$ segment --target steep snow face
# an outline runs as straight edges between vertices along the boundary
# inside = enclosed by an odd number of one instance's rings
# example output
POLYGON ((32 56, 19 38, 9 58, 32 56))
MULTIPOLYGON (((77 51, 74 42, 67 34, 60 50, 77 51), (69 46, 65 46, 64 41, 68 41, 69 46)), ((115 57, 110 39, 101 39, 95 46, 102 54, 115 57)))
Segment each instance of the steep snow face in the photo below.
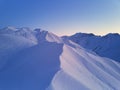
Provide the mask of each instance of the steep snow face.
POLYGON ((120 35, 116 33, 111 33, 107 35, 103 36, 96 36, 92 34, 80 33, 78 33, 69 37, 64 37, 62 38, 66 38, 70 40, 71 40, 76 43, 87 49, 91 50, 95 52, 99 55, 103 57, 107 57, 113 59, 117 61, 120 61, 120 35))
POLYGON ((116 62, 109 59, 100 57, 96 55, 94 55, 80 48, 74 48, 67 45, 64 45, 63 50, 63 52, 61 56, 60 57, 61 66, 61 70, 59 70, 53 79, 51 84, 47 90, 97 90, 119 90, 120 82, 120 64, 116 62))
POLYGON ((50 42, 64 43, 63 42, 63 40, 61 38, 50 32, 49 32, 46 37, 46 39, 50 42))
POLYGON ((60 68, 60 62, 59 57, 62 51, 62 45, 55 43, 44 42, 40 44, 23 50, 15 54, 7 60, 6 64, 1 68, 0 69, 0 88, 3 90, 45 90, 51 82, 51 81, 55 74, 60 68), (52 50, 52 54, 51 52, 52 50))
POLYGON ((36 34, 35 35, 39 43, 46 41, 50 42, 63 43, 62 39, 54 34, 50 32, 42 30, 37 29, 33 30, 37 32, 35 32, 36 34))
POLYGON ((19 36, 15 36, 8 34, 0 34, 0 70, 4 65, 5 64, 6 64, 9 58, 13 55, 15 54, 13 53, 16 53, 26 48, 31 47, 35 45, 36 45, 36 43, 29 40, 20 36, 18 37, 19 36))
MULTIPOLYGON (((51 82, 52 78, 54 77, 55 73, 60 70, 60 63, 59 56, 60 56, 62 52, 62 48, 63 44, 59 44, 53 40, 51 40, 55 42, 50 42, 46 39, 48 32, 39 30, 40 29, 31 30, 27 28, 18 29, 12 30, 14 28, 9 28, 6 32, 6 30, 1 31, 0 36, 0 78, 0 89, 5 90, 44 90, 48 87, 51 82)), ((52 36, 54 36, 53 33, 52 36)))

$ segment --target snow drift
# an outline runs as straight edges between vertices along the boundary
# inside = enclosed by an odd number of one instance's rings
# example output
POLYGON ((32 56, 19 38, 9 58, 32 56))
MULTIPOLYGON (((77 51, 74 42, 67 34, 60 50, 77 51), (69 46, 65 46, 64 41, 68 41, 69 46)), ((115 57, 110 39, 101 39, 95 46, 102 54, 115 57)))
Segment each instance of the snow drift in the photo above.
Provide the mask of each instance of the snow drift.
POLYGON ((61 38, 50 32, 41 30, 39 29, 32 30, 28 28, 20 28, 8 27, 1 30, 0 31, 0 89, 3 90, 119 90, 120 82, 120 64, 112 59, 106 58, 101 57, 96 54, 95 53, 83 48, 79 45, 65 38, 61 38))
POLYGON ((64 45, 63 50, 63 52, 61 56, 60 55, 61 65, 61 69, 55 76, 52 81, 51 85, 48 90, 119 90, 120 80, 120 67, 118 63, 109 59, 105 58, 102 58, 96 55, 94 55, 79 48, 73 48, 66 45, 64 45))

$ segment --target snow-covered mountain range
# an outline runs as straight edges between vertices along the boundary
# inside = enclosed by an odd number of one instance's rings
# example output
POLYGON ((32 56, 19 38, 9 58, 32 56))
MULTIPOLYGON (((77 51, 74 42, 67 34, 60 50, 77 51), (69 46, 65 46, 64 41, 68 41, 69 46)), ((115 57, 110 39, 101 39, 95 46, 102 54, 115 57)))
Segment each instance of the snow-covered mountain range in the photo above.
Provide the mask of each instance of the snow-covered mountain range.
POLYGON ((107 57, 115 60, 120 62, 120 35, 117 33, 110 33, 104 36, 98 36, 91 33, 77 33, 71 36, 65 36, 62 38, 67 38, 72 41, 80 45, 85 48, 90 50, 93 51, 99 55, 103 57, 107 57))
MULTIPOLYGON (((1 29, 0 32, 0 90, 120 90, 120 63, 112 59, 108 59, 112 57, 105 58, 107 57, 102 57, 98 55, 89 48, 83 47, 85 45, 79 44, 81 45, 74 43, 76 42, 70 38, 72 37, 59 37, 51 32, 45 31, 38 29, 32 30, 28 28, 22 28, 6 27, 8 28, 1 29)), ((113 50, 115 48, 119 48, 118 44, 114 44, 113 50)), ((92 44, 91 46, 97 44, 96 39, 92 39, 94 40, 96 44, 92 44)), ((106 44, 101 44, 104 45, 106 49, 107 48, 106 44)), ((86 39, 83 40, 81 39, 85 43, 86 39)), ((114 42, 117 42, 116 38, 114 42)), ((113 52, 109 51, 113 54, 115 53, 113 52)), ((95 37, 98 38, 102 38, 100 37, 95 37)), ((92 33, 91 36, 93 36, 92 33)))

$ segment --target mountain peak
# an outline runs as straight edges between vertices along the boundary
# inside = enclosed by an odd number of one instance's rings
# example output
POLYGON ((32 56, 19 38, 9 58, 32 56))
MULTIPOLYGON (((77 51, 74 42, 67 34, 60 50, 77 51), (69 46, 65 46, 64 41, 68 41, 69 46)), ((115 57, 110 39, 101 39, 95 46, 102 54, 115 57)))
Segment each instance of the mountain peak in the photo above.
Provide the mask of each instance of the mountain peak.
POLYGON ((114 53, 115 57, 119 57, 119 51, 120 41, 111 39, 107 39, 99 37, 100 38, 95 38, 98 36, 92 36, 95 34, 91 34, 79 33, 74 36, 79 36, 77 37, 71 37, 78 41, 83 42, 79 45, 73 42, 67 38, 62 38, 50 32, 44 30, 38 29, 20 28, 7 27, 7 28, 2 30, 3 32, 2 34, 0 30, 0 71, 1 69, 0 76, 0 88, 2 89, 11 90, 15 89, 30 90, 93 90, 97 87, 97 90, 119 90, 120 82, 120 65, 119 63, 107 58, 101 57, 94 53, 93 51, 99 51, 103 54, 108 54, 110 58, 114 53), (84 46, 85 44, 86 48, 85 49, 80 46, 84 46), (116 43, 110 41, 117 41, 116 43), (88 48, 92 50, 91 52, 88 48), (112 44, 115 43, 114 45, 112 44))
POLYGON ((92 33, 83 33, 79 32, 81 33, 77 33, 71 36, 80 37, 87 37, 96 36, 92 33))
POLYGON ((18 29, 12 26, 7 26, 9 27, 5 27, 0 30, 11 30, 16 31, 18 29))
POLYGON ((99 36, 92 34, 81 33, 77 33, 73 35, 68 37, 68 39, 69 39, 74 42, 80 45, 85 48, 93 51, 99 55, 103 57, 107 57, 113 59, 117 61, 120 61, 120 55, 119 57, 120 49, 120 42, 119 44, 120 40, 120 34, 116 33, 108 33, 107 35, 103 36, 99 36), (114 54, 111 53, 115 52, 114 53, 114 54))
POLYGON ((111 37, 113 37, 111 38, 116 37, 120 37, 120 34, 118 33, 109 33, 106 35, 102 37, 108 37, 106 38, 111 37))

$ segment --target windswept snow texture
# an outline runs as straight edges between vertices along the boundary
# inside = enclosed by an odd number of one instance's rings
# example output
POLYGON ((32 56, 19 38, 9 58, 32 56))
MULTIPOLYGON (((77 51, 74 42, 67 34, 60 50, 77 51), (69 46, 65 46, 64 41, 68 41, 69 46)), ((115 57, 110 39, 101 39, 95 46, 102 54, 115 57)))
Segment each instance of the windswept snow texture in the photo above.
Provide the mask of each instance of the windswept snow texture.
POLYGON ((8 27, 1 30, 0 31, 0 90, 120 90, 119 85, 120 87, 120 64, 117 62, 111 59, 101 57, 96 54, 95 53, 83 48, 79 45, 73 42, 67 38, 61 38, 57 36, 50 32, 41 30, 39 29, 32 30, 28 28, 20 28, 8 27))
POLYGON ((120 64, 114 61, 110 60, 109 59, 100 57, 96 55, 94 55, 78 47, 79 48, 74 48, 67 45, 64 45, 63 50, 63 52, 61 56, 60 55, 61 65, 61 70, 58 71, 58 72, 53 79, 51 84, 48 89, 49 90, 119 90, 120 88, 120 64))
POLYGON ((93 34, 79 33, 77 33, 73 35, 68 37, 67 36, 62 38, 66 38, 73 41, 74 42, 80 45, 85 48, 93 51, 99 55, 103 57, 107 57, 115 60, 120 62, 120 35, 116 33, 110 33, 104 36, 96 36, 93 34))

